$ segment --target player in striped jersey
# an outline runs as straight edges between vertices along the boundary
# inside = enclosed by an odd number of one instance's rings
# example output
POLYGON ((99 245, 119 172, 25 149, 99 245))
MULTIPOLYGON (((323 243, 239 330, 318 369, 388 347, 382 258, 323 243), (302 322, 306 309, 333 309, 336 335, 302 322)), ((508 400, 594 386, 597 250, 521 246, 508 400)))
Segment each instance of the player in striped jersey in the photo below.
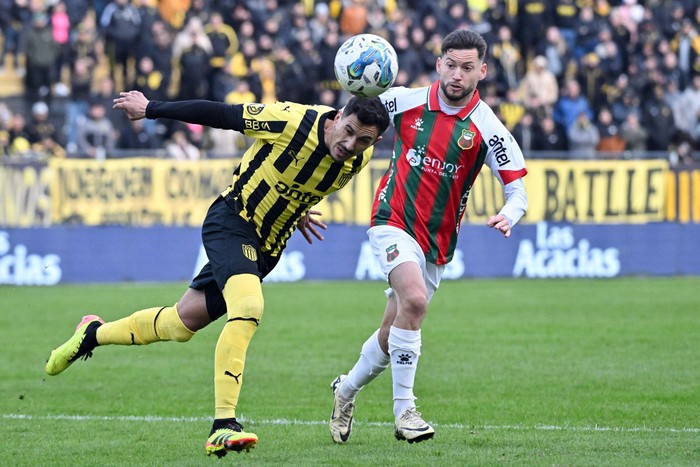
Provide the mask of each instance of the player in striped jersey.
POLYGON ((324 197, 341 188, 369 162, 375 144, 390 124, 387 110, 378 98, 352 98, 343 109, 290 103, 228 105, 212 101, 149 102, 141 92, 122 92, 114 102, 114 109, 123 109, 131 120, 146 118, 167 118, 242 132, 256 141, 247 149, 234 173, 232 183, 211 205, 203 223, 202 239, 209 260, 175 306, 156 307, 138 311, 123 319, 106 323, 95 314, 84 317, 71 338, 52 352, 46 365, 46 373, 57 376, 80 357, 88 358, 97 345, 143 345, 161 341, 189 341, 195 332, 222 316, 228 315, 215 350, 215 419, 205 447, 207 455, 225 456, 228 451, 248 451, 258 440, 255 434, 245 432, 235 417, 243 376, 246 351, 263 315, 262 279, 273 269, 295 228, 299 229, 310 244, 313 237, 324 240, 319 230, 327 227, 312 215, 320 215, 311 208, 324 197))
POLYGON ((416 409, 413 388, 421 345, 421 326, 432 296, 438 287, 446 264, 452 259, 462 218, 472 186, 483 165, 487 165, 503 187, 506 201, 499 213, 489 218, 486 225, 499 231, 507 238, 527 209, 527 197, 522 180, 526 170, 522 152, 510 134, 488 106, 480 99, 476 84, 486 77, 487 67, 485 60, 487 46, 480 34, 465 30, 456 30, 445 37, 435 66, 440 79, 428 87, 416 89, 392 88, 380 96, 390 113, 396 134, 392 161, 375 194, 369 238, 372 248, 381 265, 390 287, 387 291, 388 300, 381 326, 363 345, 359 359, 348 375, 341 375, 333 381, 334 405, 329 425, 333 440, 338 443, 347 443, 351 432, 355 397, 360 390, 390 366, 392 375, 396 438, 411 443, 433 438, 434 430, 416 409))

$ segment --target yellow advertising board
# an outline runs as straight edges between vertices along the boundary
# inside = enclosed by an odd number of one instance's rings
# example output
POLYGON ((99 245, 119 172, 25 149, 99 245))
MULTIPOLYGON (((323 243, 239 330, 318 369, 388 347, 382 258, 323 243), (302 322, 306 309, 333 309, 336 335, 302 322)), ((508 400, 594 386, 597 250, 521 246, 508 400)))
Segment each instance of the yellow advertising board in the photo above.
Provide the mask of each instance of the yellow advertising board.
POLYGON ((86 225, 99 225, 126 224, 142 226, 157 225, 200 226, 209 206, 218 194, 230 183, 235 165, 229 160, 210 160, 194 162, 141 158, 130 158, 97 162, 89 160, 61 159, 52 160, 49 165, 52 175, 51 192, 52 216, 55 223, 80 223, 86 225))
MULTIPOLYGON (((238 161, 228 160, 207 160, 192 162, 140 158, 100 161, 59 159, 49 162, 51 215, 54 224, 81 223, 87 225, 168 225, 199 226, 211 202, 231 181, 231 175, 238 161)), ((529 198, 529 208, 523 222, 560 221, 579 223, 644 223, 668 219, 669 173, 668 163, 662 160, 596 161, 531 160, 527 162, 528 175, 524 178, 529 198)), ((324 222, 364 225, 369 223, 374 192, 387 167, 388 160, 377 159, 373 161, 344 188, 325 199, 316 208, 322 211, 324 222)), ((470 195, 465 222, 483 224, 489 216, 496 214, 503 204, 502 188, 485 166, 470 195)))
MULTIPOLYGON (((528 173, 524 180, 529 200, 529 207, 523 222, 560 221, 576 223, 640 223, 665 220, 667 174, 669 170, 668 162, 663 160, 576 161, 552 160, 527 160, 528 173)), ((485 167, 475 184, 468 207, 469 221, 484 221, 499 210, 503 203, 503 197, 500 185, 485 167)))

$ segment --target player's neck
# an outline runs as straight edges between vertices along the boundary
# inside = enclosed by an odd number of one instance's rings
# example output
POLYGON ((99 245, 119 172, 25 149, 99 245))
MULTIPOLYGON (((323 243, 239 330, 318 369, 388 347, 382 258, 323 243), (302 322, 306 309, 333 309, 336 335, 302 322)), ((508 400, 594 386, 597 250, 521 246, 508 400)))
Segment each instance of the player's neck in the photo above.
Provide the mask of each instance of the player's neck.
POLYGON ((473 93, 466 97, 458 101, 451 101, 445 97, 440 89, 438 92, 438 99, 441 111, 447 114, 452 115, 459 113, 471 100, 473 96, 473 93))

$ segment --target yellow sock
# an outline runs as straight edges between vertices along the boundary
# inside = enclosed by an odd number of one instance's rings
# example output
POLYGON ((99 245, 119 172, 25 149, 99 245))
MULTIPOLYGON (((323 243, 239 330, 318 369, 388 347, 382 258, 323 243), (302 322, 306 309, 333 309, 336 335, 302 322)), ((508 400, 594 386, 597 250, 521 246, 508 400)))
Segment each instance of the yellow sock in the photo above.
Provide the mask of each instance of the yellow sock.
POLYGON ((170 307, 159 307, 146 309, 138 311, 127 317, 113 322, 106 323, 98 328, 96 336, 99 345, 107 345, 111 344, 122 345, 145 345, 156 342, 165 341, 172 341, 184 342, 189 341, 195 333, 188 329, 182 322, 177 312, 177 305, 170 307))
POLYGON ((235 417, 235 413, 241 389, 247 349, 260 321, 263 311, 263 299, 260 281, 257 276, 249 274, 232 276, 224 287, 223 294, 227 305, 228 315, 228 321, 224 327, 217 343, 215 354, 215 419, 235 417))

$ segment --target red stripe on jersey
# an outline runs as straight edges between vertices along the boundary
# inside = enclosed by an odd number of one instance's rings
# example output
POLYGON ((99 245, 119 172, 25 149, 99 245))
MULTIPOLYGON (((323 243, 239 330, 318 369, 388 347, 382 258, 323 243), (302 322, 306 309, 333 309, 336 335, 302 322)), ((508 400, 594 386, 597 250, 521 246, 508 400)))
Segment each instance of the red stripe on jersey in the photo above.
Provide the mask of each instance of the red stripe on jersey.
POLYGON ((499 174, 505 185, 509 184, 513 181, 523 177, 527 174, 527 170, 524 168, 516 171, 510 170, 499 170, 499 174))
MULTIPOLYGON (((458 188, 454 182, 450 183, 450 196, 446 199, 436 199, 437 188, 445 182, 441 176, 430 174, 434 177, 430 184, 430 193, 424 198, 420 195, 417 197, 432 201, 426 208, 429 212, 426 215, 423 229, 421 229, 424 239, 418 239, 419 245, 429 245, 431 234, 427 228, 432 212, 436 203, 441 203, 445 204, 441 221, 441 226, 434 239, 438 250, 437 264, 445 264, 444 252, 449 251, 449 245, 455 230, 448 225, 454 226, 454 221, 458 207, 460 196, 454 197, 454 190, 461 190, 461 183, 458 188)), ((455 144, 451 137, 458 120, 453 116, 449 116, 439 111, 429 145, 431 157, 439 158, 443 163, 450 144, 455 144)))

